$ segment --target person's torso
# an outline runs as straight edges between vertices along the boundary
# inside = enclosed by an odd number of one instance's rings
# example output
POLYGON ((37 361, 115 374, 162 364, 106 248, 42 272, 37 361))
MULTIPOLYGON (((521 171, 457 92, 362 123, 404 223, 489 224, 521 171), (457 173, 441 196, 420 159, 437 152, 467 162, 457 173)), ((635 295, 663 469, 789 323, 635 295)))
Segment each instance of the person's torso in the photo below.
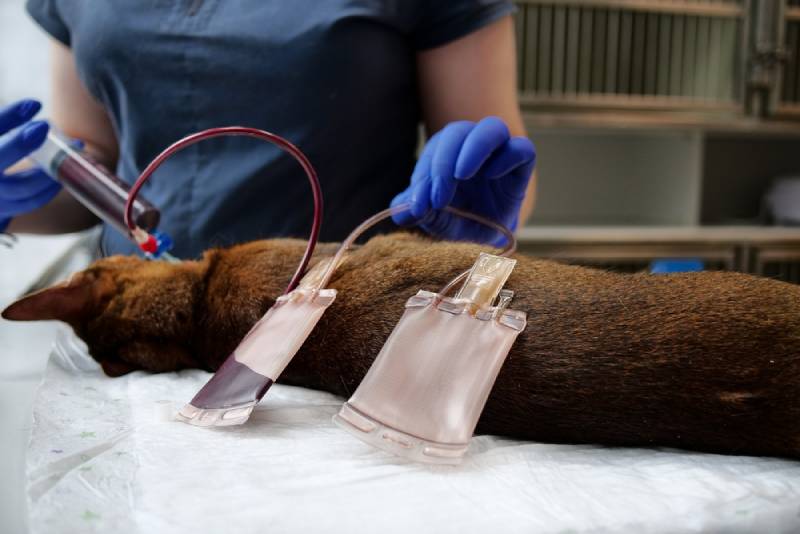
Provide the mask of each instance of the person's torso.
MULTIPOLYGON (((114 2, 71 1, 72 11, 62 15, 70 20, 73 48, 81 79, 110 112, 119 140, 121 154, 117 172, 130 183, 157 153, 179 138, 196 131, 216 126, 241 125, 269 130, 286 138, 304 150, 318 171, 326 203, 322 240, 340 240, 362 219, 388 206, 392 197, 404 187, 413 168, 419 118, 414 52, 403 30, 402 2, 337 0, 284 2, 260 0, 118 0, 114 2)), ((153 177, 141 193, 162 210, 161 229, 173 235, 179 257, 197 256, 204 248, 271 236, 306 236, 310 227, 311 201, 309 185, 297 162, 274 147, 244 137, 208 140, 173 156, 153 177)), ((126 238, 107 228, 102 242, 106 253, 128 253, 134 249, 126 238)))

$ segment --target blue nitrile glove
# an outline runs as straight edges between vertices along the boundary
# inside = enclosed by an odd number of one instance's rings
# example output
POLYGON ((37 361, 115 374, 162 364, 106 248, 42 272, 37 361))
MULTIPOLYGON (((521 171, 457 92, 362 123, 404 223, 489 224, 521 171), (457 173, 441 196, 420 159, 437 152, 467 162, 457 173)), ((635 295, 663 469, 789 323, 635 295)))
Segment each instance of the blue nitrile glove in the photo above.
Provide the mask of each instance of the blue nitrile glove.
POLYGON ((418 224, 428 233, 449 240, 465 240, 502 245, 506 239, 500 234, 479 223, 437 210, 449 205, 486 217, 515 231, 519 213, 535 163, 536 155, 533 143, 526 137, 511 137, 508 128, 502 120, 496 117, 488 117, 477 123, 466 121, 452 122, 434 135, 427 143, 412 175, 409 187, 393 199, 392 206, 407 202, 412 204, 411 210, 394 215, 393 220, 400 225, 418 224))
POLYGON ((23 100, 0 109, 0 164, 0 233, 4 230, 14 216, 32 211, 46 204, 53 199, 61 188, 60 184, 51 178, 41 168, 33 168, 10 174, 2 172, 27 156, 42 145, 48 132, 48 124, 42 121, 29 121, 41 109, 41 104, 33 100, 23 100), (23 126, 12 133, 8 133, 20 126, 23 126))
POLYGON ((664 259, 657 259, 651 262, 650 267, 651 274, 664 274, 679 273, 700 272, 704 270, 704 262, 699 258, 666 258, 664 259))

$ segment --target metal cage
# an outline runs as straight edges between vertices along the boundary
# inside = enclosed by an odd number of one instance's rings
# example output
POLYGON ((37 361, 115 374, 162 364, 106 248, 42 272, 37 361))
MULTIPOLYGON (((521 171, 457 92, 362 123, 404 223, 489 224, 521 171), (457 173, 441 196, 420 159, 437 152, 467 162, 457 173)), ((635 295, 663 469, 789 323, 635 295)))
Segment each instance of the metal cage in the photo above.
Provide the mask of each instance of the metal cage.
POLYGON ((525 108, 610 109, 713 112, 738 116, 746 113, 760 116, 779 115, 800 117, 800 0, 517 0, 518 11, 515 17, 518 55, 518 80, 521 102, 525 108))
POLYGON ((654 0, 525 0, 518 3, 516 22, 518 45, 518 76, 521 101, 526 106, 643 108, 647 109, 735 111, 741 107, 744 62, 742 48, 745 12, 741 0, 686 0, 676 1, 654 0))

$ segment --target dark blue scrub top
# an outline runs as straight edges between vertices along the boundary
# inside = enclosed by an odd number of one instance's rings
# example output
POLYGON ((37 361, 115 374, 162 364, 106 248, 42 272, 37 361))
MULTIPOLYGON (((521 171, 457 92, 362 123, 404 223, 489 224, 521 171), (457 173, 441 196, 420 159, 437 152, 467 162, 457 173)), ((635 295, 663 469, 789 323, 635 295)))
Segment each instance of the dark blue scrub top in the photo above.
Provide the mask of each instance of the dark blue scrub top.
MULTIPOLYGON (((507 0, 296 0, 279 2, 267 0, 27 0, 28 12, 47 32, 73 50, 81 80, 110 113, 121 149, 117 175, 131 183, 149 161, 168 145, 189 133, 216 126, 241 125, 269 130, 292 141, 306 153, 319 173, 326 204, 321 239, 340 240, 363 219, 388 206, 392 197, 406 187, 414 164, 420 118, 414 53, 455 40, 514 11, 507 0)), ((306 237, 310 228, 311 202, 309 185, 297 162, 274 147, 252 139, 230 138, 204 141, 172 157, 153 177, 141 193, 163 211, 160 228, 174 237, 176 256, 195 257, 208 247, 276 236, 306 237)), ((133 253, 132 243, 111 228, 105 228, 102 245, 106 254, 133 253)))

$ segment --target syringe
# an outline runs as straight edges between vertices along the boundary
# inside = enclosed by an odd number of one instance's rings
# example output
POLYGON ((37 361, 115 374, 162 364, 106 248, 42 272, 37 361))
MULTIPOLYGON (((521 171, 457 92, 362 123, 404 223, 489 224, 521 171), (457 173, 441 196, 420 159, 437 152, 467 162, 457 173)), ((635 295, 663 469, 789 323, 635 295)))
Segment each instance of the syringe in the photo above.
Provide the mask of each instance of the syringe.
MULTIPOLYGON (((130 236, 131 232, 124 222, 125 205, 129 191, 129 185, 105 170, 83 152, 76 150, 67 139, 51 128, 43 146, 28 156, 51 176, 58 181, 82 204, 102 220, 109 224, 126 236, 130 236)), ((158 225, 160 218, 159 210, 140 196, 133 205, 133 219, 138 227, 151 233, 158 225)))

